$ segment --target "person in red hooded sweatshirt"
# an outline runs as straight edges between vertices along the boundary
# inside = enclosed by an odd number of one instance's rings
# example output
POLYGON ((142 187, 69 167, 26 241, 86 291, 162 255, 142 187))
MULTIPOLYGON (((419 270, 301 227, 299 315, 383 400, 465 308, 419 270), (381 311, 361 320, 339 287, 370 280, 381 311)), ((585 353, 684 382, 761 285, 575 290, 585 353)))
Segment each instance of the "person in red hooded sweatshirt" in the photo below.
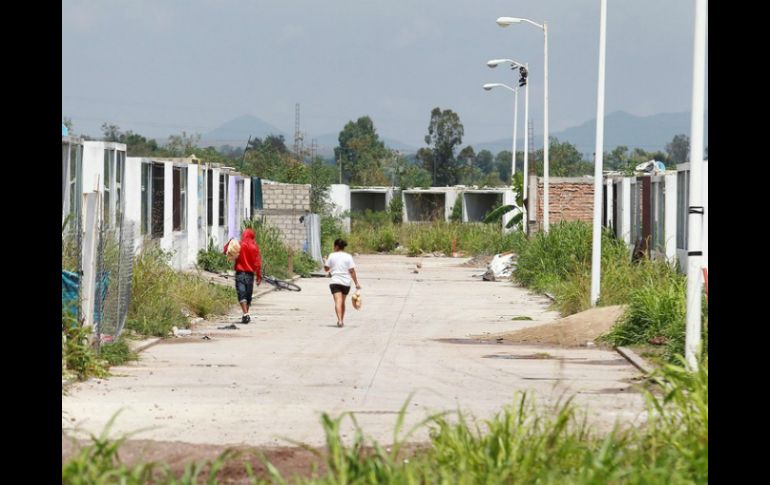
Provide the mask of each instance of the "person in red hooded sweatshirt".
MULTIPOLYGON (((240 243, 240 252, 238 257, 235 262, 235 284, 239 303, 243 312, 241 323, 248 324, 251 320, 249 312, 249 308, 251 303, 255 278, 258 286, 262 282, 261 264, 261 260, 259 248, 255 241, 255 235, 252 229, 248 228, 242 232, 240 243)), ((230 241, 223 247, 226 254, 230 241)))

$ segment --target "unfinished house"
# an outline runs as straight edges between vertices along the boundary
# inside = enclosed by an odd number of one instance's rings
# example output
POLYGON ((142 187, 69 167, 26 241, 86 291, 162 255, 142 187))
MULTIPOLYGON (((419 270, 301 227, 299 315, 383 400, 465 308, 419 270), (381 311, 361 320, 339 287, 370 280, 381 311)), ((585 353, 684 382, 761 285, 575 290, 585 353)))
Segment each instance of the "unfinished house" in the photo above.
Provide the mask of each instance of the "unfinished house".
POLYGON ((240 235, 240 225, 248 213, 248 209, 237 210, 248 206, 248 187, 240 177, 227 168, 207 166, 194 157, 184 158, 159 158, 129 157, 127 175, 127 216, 139 227, 135 234, 137 250, 147 241, 156 241, 162 249, 173 252, 172 265, 178 269, 190 267, 196 263, 198 251, 207 247, 210 240, 217 247, 222 246, 227 238, 240 235))
POLYGON ((64 136, 62 138, 62 224, 69 215, 71 226, 79 226, 80 217, 82 213, 82 182, 83 160, 83 141, 80 137, 64 136))
POLYGON ((459 189, 455 187, 435 187, 424 189, 407 189, 402 191, 403 205, 403 222, 426 222, 438 220, 448 220, 458 195, 459 189))
POLYGON ((331 184, 329 190, 328 197, 331 209, 333 215, 342 219, 343 227, 346 232, 350 232, 351 228, 351 222, 349 214, 351 209, 350 204, 351 200, 350 195, 350 187, 345 184, 331 184))
POLYGON ((82 183, 81 188, 83 193, 98 192, 102 193, 102 221, 106 227, 113 228, 121 226, 124 203, 124 178, 126 158, 126 145, 121 143, 97 141, 84 141, 83 145, 82 168, 82 183))
MULTIPOLYGON (((686 271, 687 249, 687 230, 689 199, 689 164, 679 164, 677 170, 658 175, 630 177, 610 176, 605 177, 604 201, 605 205, 603 218, 605 226, 611 228, 617 237, 621 239, 632 249, 639 241, 642 249, 649 250, 652 256, 679 262, 681 271, 686 271)), ((707 266, 708 242, 708 162, 703 161, 703 182, 704 212, 702 239, 704 266, 707 266)))
MULTIPOLYGON (((503 205, 515 205, 515 194, 511 188, 499 188, 465 189, 460 195, 462 198, 462 222, 482 222, 491 211, 503 205)), ((515 213, 511 211, 504 215, 502 221, 502 228, 506 226, 515 213)))
POLYGON ((366 187, 362 188, 350 188, 350 212, 364 212, 367 210, 374 212, 379 212, 388 210, 391 201, 393 197, 393 189, 389 187, 366 187))
POLYGON ((310 213, 310 192, 311 186, 307 184, 295 184, 281 183, 256 178, 251 181, 253 186, 258 186, 261 197, 253 199, 252 213, 254 218, 259 219, 265 223, 275 227, 280 231, 284 243, 296 251, 303 251, 310 252, 307 220, 310 213))

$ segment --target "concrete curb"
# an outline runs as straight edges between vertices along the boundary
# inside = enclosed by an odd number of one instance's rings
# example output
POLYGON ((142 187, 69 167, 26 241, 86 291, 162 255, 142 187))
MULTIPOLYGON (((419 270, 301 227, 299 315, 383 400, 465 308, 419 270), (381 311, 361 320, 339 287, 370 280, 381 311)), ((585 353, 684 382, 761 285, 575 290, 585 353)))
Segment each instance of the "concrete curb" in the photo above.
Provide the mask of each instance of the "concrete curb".
POLYGON ((645 374, 651 374, 653 369, 652 365, 632 350, 626 347, 616 347, 617 352, 622 356, 627 359, 630 363, 636 367, 645 374))
POLYGON ((139 353, 147 349, 156 344, 163 339, 159 337, 153 337, 153 338, 135 341, 128 340, 129 344, 128 344, 132 352, 139 353))

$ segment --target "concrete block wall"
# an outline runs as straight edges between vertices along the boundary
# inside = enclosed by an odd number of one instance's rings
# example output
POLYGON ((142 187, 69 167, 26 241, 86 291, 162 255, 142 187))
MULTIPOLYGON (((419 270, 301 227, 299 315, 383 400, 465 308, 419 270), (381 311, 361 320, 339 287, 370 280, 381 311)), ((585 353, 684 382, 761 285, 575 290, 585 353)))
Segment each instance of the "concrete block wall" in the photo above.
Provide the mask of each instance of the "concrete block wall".
POLYGON ((311 186, 307 184, 294 184, 274 183, 267 181, 262 181, 263 213, 265 222, 279 229, 287 245, 298 251, 304 250, 307 239, 307 234, 305 224, 299 220, 302 216, 310 213, 310 192, 311 186))

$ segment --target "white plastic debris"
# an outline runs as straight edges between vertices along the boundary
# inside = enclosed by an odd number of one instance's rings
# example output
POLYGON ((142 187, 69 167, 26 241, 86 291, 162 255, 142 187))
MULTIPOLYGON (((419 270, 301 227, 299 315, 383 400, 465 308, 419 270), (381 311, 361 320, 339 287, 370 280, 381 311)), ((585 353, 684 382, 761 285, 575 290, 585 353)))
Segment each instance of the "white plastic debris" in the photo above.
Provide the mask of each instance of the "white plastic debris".
POLYGON ((192 334, 192 330, 188 329, 179 329, 179 328, 175 326, 173 327, 172 328, 172 334, 176 337, 189 336, 192 334))
POLYGON ((495 281, 498 279, 507 279, 511 277, 516 264, 513 258, 515 254, 512 252, 508 252, 495 255, 491 262, 489 264, 486 272, 483 276, 484 281, 495 281))

